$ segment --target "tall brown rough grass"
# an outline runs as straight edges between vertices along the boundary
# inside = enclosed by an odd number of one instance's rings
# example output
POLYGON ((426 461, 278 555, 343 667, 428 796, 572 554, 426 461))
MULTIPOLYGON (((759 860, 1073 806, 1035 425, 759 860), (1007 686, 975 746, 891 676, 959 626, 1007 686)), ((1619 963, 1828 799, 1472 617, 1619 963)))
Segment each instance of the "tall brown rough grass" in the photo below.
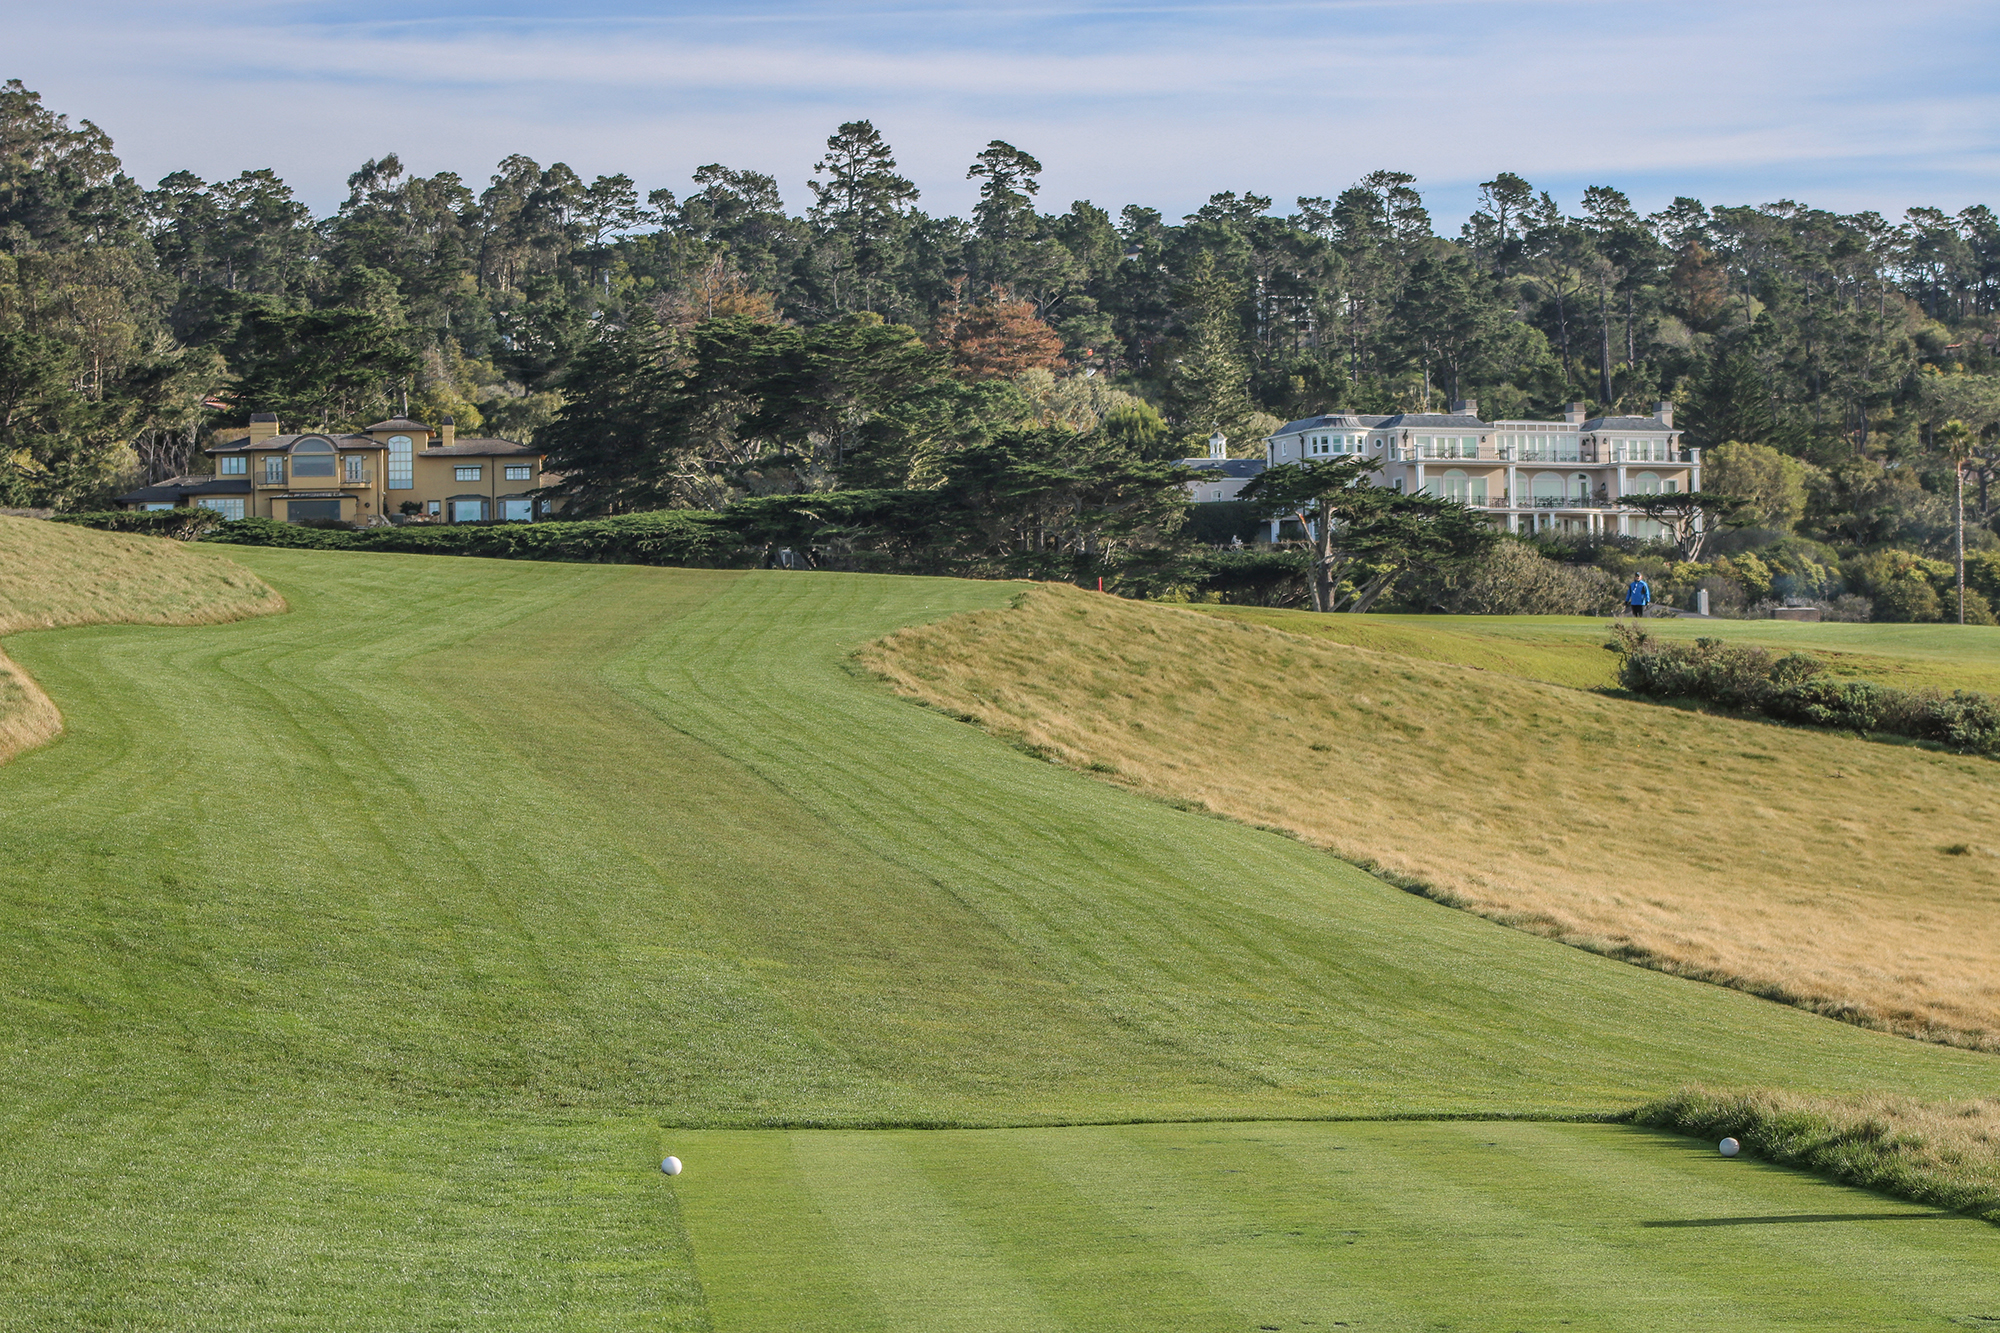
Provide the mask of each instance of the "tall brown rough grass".
POLYGON ((1014 607, 906 630, 864 650, 863 660, 901 691, 1061 762, 1147 793, 1293 834, 1435 897, 1497 921, 1650 967, 1735 987, 1862 1025, 1955 1044, 2000 1050, 2000 832, 2000 764, 1855 739, 1691 713, 1054 586, 1029 589, 1014 607))
MULTIPOLYGON (((159 538, 104 533, 39 520, 0 516, 0 636, 29 630, 107 623, 186 625, 222 622, 285 610, 284 600, 258 577, 220 554, 159 538)), ((51 701, 19 667, 0 653, 0 762, 59 733, 61 716, 51 701)))

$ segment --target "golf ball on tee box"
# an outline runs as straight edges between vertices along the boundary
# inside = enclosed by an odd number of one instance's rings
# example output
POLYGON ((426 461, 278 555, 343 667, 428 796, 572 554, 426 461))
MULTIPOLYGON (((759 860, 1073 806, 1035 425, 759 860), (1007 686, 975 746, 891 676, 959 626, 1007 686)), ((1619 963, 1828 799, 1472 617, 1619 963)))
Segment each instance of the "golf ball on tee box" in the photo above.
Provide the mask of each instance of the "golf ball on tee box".
POLYGON ((683 1164, 678 1157, 670 1155, 661 1160, 661 1171, 668 1176, 677 1176, 683 1171, 683 1164))
POLYGON ((1725 1137, 1719 1142, 1718 1149, 1721 1155, 1725 1157, 1735 1157, 1740 1151, 1740 1143, 1733 1137, 1725 1137))

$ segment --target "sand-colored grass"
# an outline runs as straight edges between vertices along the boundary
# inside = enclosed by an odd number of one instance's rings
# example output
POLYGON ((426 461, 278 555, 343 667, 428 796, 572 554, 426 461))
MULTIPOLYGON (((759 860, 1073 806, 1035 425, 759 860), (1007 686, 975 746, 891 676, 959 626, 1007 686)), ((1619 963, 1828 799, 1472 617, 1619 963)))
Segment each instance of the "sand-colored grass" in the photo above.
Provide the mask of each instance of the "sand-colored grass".
MULTIPOLYGON (((153 537, 108 533, 40 520, 0 516, 0 634, 103 623, 208 624, 285 610, 284 600, 258 577, 218 551, 153 537)), ((0 762, 54 737, 61 728, 60 712, 27 674, 0 652, 0 762)))
POLYGON ((863 660, 905 693, 1122 785, 1291 833, 1493 919, 1630 961, 1735 986, 1860 1024, 1973 1047, 2000 1048, 2000 765, 1993 761, 1669 709, 1464 666, 1422 660, 1049 585, 1024 592, 1016 606, 905 630, 863 650, 863 660))

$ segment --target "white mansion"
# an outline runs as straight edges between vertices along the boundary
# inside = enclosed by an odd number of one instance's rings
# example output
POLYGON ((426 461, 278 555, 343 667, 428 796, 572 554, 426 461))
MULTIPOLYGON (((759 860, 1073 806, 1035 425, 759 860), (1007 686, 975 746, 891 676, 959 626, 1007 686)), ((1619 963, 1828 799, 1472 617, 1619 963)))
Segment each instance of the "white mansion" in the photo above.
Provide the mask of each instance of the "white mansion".
POLYGON ((1200 503, 1233 499, 1250 477, 1272 465, 1354 456, 1372 458, 1384 484, 1406 492, 1431 492, 1485 511, 1509 530, 1658 537, 1660 524, 1616 503, 1620 496, 1700 490, 1701 451, 1681 448, 1670 403, 1661 403, 1653 417, 1585 417, 1583 404, 1572 404, 1562 421, 1481 420, 1474 401, 1454 403, 1450 412, 1382 416, 1334 413, 1292 421, 1265 439, 1265 460, 1223 459, 1220 437, 1211 440, 1210 458, 1181 460, 1196 476, 1189 484, 1191 498, 1200 503))

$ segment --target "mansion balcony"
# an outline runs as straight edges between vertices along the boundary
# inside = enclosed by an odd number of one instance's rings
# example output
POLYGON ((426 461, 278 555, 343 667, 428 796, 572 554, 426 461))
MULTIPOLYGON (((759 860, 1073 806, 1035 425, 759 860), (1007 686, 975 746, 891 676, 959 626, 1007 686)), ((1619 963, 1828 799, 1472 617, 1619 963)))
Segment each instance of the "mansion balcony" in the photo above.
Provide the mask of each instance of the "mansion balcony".
POLYGON ((1477 461, 1545 464, 1552 463, 1604 466, 1623 464, 1685 465, 1699 463, 1698 449, 1670 449, 1661 444, 1620 442, 1607 444, 1560 444, 1546 447, 1493 443, 1467 443, 1445 444, 1389 444, 1385 454, 1386 462, 1436 462, 1477 461))

